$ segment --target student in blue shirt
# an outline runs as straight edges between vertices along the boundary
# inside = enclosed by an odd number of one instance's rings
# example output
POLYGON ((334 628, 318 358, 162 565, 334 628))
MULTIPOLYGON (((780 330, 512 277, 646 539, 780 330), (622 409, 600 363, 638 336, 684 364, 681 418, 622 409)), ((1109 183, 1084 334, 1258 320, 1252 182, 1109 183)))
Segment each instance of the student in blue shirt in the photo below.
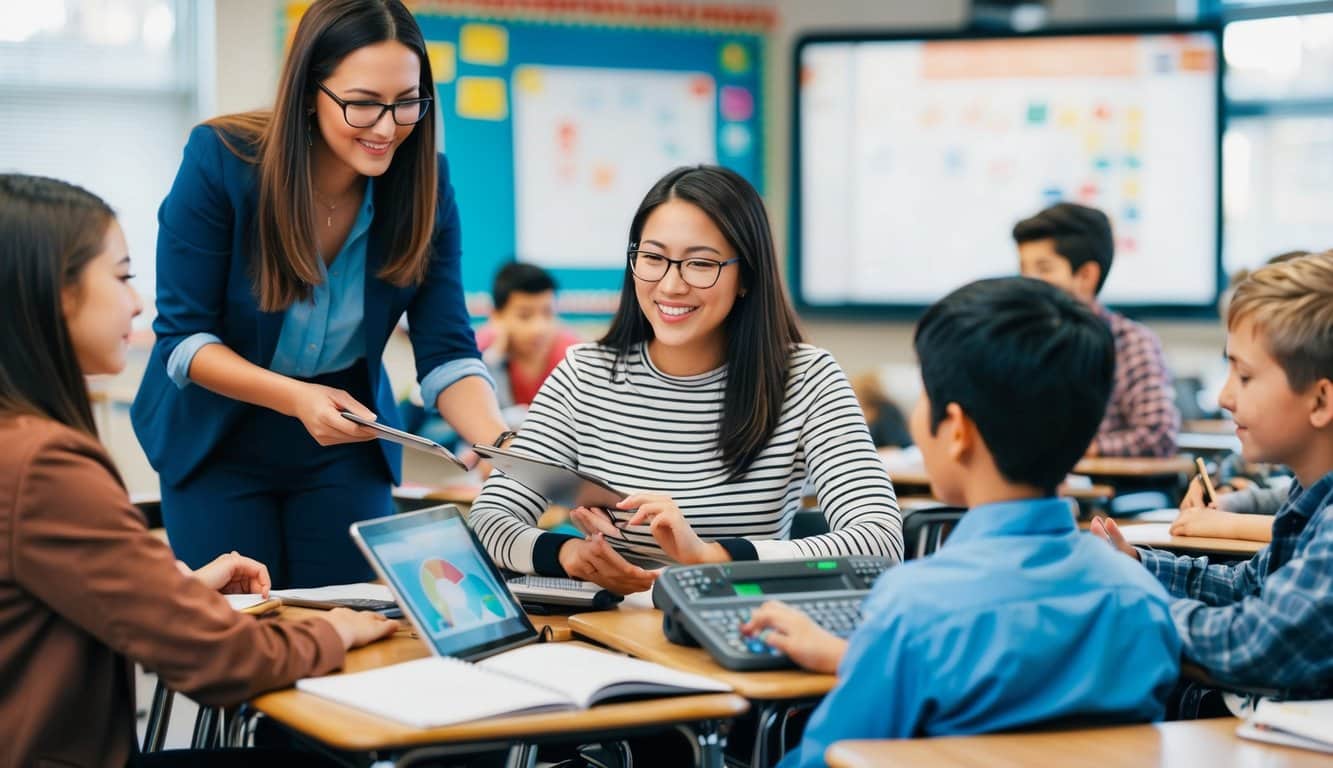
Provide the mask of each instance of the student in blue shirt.
POLYGON ((1128 545, 1113 522, 1104 527, 1095 521, 1093 530, 1145 566, 1172 594, 1171 616, 1182 638, 1184 655, 1223 684, 1279 690, 1288 698, 1322 698, 1333 696, 1333 251, 1264 266, 1238 286, 1228 308, 1227 355, 1231 371, 1218 401, 1234 418, 1245 461, 1286 465, 1295 476, 1286 500, 1272 520, 1271 543, 1246 562, 1230 565, 1128 545))
POLYGON ((443 156, 438 155, 432 76, 420 28, 399 0, 320 0, 307 10, 296 30, 273 110, 220 117, 192 131, 177 178, 159 213, 156 343, 132 411, 135 430, 161 481, 162 510, 171 545, 194 568, 226 551, 243 550, 269 566, 275 588, 368 580, 372 573, 347 536, 349 522, 391 514, 391 485, 400 476, 401 450, 341 417, 342 410, 396 424, 396 408, 381 358, 389 334, 406 311, 422 394, 468 442, 493 442, 505 429, 488 374, 477 350, 461 290, 458 210, 443 156))
POLYGON ((1159 583, 1095 539, 1078 531, 1070 506, 1054 490, 1081 456, 1101 421, 1113 380, 1114 348, 1110 330, 1090 310, 1049 285, 1025 277, 978 281, 956 290, 926 311, 914 337, 925 392, 908 420, 936 495, 947 504, 970 508, 937 554, 896 567, 882 575, 863 607, 864 622, 847 642, 828 634, 795 609, 772 601, 757 609, 745 629, 807 668, 838 675, 840 682, 813 713, 800 746, 781 763, 782 768, 823 765, 824 750, 835 740, 972 734, 1071 720, 1147 721, 1160 718, 1178 672, 1179 640, 1170 621, 1167 595, 1159 583))

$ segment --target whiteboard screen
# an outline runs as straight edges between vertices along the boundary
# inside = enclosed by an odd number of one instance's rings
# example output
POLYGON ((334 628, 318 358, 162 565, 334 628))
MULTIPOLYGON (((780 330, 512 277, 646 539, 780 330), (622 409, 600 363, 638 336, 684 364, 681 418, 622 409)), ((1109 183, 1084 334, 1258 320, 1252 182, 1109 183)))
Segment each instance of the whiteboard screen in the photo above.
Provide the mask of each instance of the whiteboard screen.
POLYGON ((1117 305, 1202 306, 1215 301, 1218 281, 1218 48, 1213 31, 1123 34, 1069 34, 1029 37, 892 40, 805 40, 798 49, 796 236, 793 242, 799 299, 807 307, 924 305, 971 279, 1017 273, 1017 256, 1010 232, 1016 222, 1062 199, 1100 208, 1112 219, 1117 252, 1101 299, 1117 305))

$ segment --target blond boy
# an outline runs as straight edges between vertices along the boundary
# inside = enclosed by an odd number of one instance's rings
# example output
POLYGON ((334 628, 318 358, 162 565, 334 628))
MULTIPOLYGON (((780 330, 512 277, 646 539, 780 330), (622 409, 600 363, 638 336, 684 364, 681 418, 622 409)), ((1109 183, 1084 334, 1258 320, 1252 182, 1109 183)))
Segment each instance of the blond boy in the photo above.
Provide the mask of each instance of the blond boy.
POLYGON ((1183 557, 1127 545, 1114 523, 1094 523, 1094 532, 1143 563, 1175 598, 1170 611, 1183 642, 1183 654, 1221 682, 1241 686, 1277 688, 1294 697, 1318 697, 1333 694, 1333 251, 1263 267, 1237 288, 1227 313, 1229 377, 1218 401, 1233 414, 1246 461, 1286 464, 1296 476, 1288 500, 1273 519, 1272 543, 1248 561, 1234 565, 1214 565, 1205 558, 1183 557))

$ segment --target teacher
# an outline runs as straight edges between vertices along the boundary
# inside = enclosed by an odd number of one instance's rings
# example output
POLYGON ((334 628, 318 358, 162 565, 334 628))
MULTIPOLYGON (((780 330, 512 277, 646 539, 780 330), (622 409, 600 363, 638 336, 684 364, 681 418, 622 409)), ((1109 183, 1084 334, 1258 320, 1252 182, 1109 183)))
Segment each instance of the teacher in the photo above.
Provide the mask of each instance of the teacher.
POLYGON ((392 513, 391 487, 401 473, 401 450, 340 416, 342 410, 394 424, 396 405, 381 358, 389 336, 405 311, 423 395, 467 441, 493 443, 505 437, 492 383, 476 347, 461 289, 458 211, 445 158, 435 152, 438 131, 430 66, 420 28, 399 0, 320 0, 308 9, 296 30, 272 110, 217 117, 192 130, 175 182, 158 214, 156 343, 131 412, 136 433, 160 478, 163 518, 176 555, 195 569, 223 552, 242 551, 268 565, 275 586, 311 586, 367 580, 372 573, 348 537, 349 523, 392 513))

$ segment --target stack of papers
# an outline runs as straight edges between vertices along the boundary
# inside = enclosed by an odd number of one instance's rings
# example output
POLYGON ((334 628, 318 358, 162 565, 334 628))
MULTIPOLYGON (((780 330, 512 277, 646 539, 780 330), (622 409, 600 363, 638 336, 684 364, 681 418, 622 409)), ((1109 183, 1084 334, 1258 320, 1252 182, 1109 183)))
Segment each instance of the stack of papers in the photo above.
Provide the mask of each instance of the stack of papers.
POLYGON ((1296 747, 1333 754, 1333 700, 1291 701, 1282 702, 1264 699, 1257 704, 1251 718, 1237 728, 1237 734, 1245 738, 1296 747))

